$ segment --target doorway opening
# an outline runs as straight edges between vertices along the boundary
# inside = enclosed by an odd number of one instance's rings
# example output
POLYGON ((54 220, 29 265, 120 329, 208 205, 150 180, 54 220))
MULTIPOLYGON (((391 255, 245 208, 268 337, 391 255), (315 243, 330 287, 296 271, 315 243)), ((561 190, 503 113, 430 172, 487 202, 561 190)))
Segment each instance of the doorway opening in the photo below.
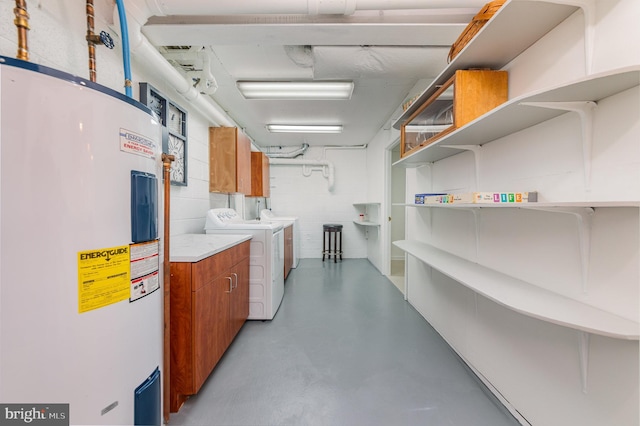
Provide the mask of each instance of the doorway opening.
POLYGON ((389 213, 389 228, 388 232, 389 238, 388 242, 389 246, 387 251, 389 264, 389 280, 405 295, 405 253, 397 247, 393 245, 393 241, 401 240, 405 240, 405 225, 406 181, 406 177, 405 168, 400 166, 393 166, 394 163, 400 160, 400 148, 399 139, 387 148, 387 176, 389 177, 388 186, 389 196, 386 198, 389 204, 386 209, 389 213))

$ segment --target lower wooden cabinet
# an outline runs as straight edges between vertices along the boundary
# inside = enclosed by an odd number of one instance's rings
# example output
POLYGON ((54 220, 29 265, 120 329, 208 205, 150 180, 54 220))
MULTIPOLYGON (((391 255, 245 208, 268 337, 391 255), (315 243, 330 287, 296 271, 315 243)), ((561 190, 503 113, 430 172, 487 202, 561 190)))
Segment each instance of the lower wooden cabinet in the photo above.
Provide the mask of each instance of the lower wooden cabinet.
POLYGON ((198 262, 171 262, 171 319, 170 412, 177 412, 189 395, 197 393, 248 317, 249 307, 249 240, 198 262))
POLYGON ((292 268, 293 260, 293 225, 289 225, 284 228, 284 278, 286 279, 289 273, 292 268))

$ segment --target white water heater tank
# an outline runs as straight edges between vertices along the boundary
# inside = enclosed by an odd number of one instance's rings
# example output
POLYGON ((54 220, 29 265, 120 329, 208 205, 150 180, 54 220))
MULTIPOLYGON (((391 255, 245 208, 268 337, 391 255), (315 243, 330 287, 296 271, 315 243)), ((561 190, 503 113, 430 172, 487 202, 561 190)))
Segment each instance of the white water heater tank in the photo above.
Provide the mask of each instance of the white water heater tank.
MULTIPOLYGON (((39 404, 69 404, 69 424, 133 425, 137 390, 150 376, 159 382, 157 367, 162 368, 163 311, 162 306, 162 201, 161 126, 149 109, 132 99, 91 82, 52 69, 9 58, 0 57, 0 399, 2 403, 39 404)), ((154 396, 153 419, 161 407, 154 396)), ((150 387, 158 395, 160 383, 150 387)))

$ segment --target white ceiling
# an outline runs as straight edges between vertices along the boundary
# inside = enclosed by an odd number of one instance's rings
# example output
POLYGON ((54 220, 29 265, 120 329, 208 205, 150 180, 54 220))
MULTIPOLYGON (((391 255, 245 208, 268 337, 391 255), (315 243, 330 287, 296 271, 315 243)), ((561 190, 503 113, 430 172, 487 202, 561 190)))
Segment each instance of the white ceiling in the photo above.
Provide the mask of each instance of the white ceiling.
POLYGON ((245 130, 258 146, 298 146, 304 143, 312 145, 361 145, 370 142, 379 130, 398 116, 397 109, 409 95, 418 92, 445 68, 448 49, 486 0, 461 0, 447 2, 447 6, 462 2, 464 7, 453 9, 368 10, 355 12, 350 15, 280 15, 264 13, 213 15, 211 10, 202 10, 203 15, 198 15, 197 2, 183 12, 168 11, 167 16, 152 16, 142 28, 144 35, 169 59, 184 69, 200 70, 207 67, 206 57, 210 58, 210 70, 218 87, 211 96, 239 126, 245 130), (235 87, 236 80, 353 80, 355 84, 352 99, 344 101, 297 101, 245 100, 235 87), (343 124, 343 133, 338 135, 288 134, 272 134, 264 128, 268 124, 343 124))

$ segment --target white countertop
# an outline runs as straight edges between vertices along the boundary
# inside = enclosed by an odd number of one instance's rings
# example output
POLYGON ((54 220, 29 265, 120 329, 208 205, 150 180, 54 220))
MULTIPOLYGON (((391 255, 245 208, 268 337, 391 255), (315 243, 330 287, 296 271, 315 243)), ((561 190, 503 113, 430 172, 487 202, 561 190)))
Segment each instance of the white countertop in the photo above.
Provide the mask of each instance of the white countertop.
POLYGON ((261 221, 261 222, 272 223, 279 223, 283 225, 283 228, 294 225, 295 221, 295 218, 273 217, 275 218, 269 218, 262 220, 261 221))
POLYGON ((183 234, 170 237, 170 262, 197 262, 210 256, 225 250, 252 238, 252 235, 244 234, 183 234))

